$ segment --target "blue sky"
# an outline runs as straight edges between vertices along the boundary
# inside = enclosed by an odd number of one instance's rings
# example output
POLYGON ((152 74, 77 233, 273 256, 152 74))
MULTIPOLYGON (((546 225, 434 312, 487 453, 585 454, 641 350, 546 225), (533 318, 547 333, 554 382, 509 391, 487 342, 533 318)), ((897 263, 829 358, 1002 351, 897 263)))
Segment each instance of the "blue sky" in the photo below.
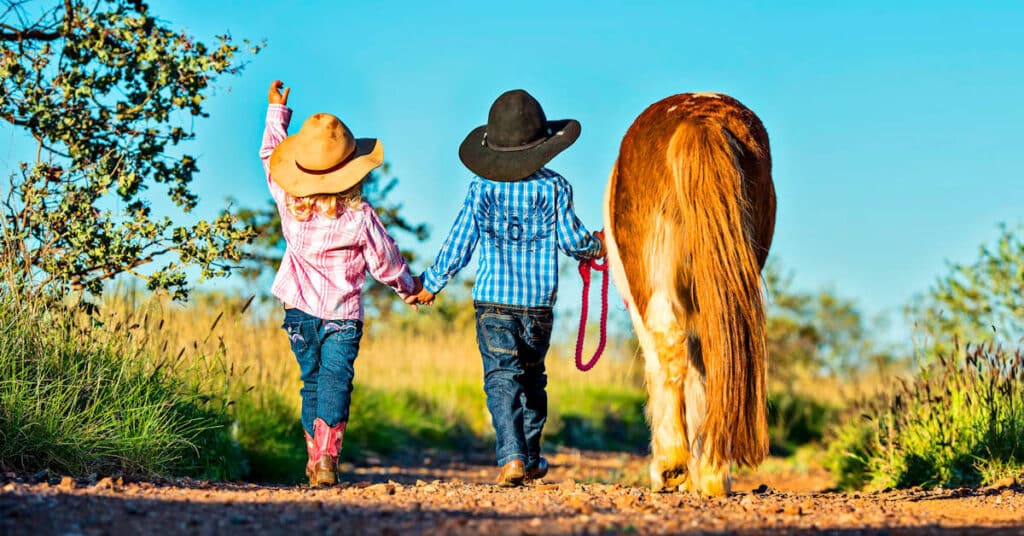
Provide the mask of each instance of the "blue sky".
MULTIPOLYGON (((647 105, 673 93, 717 90, 739 98, 762 118, 771 138, 779 207, 773 254, 804 289, 828 286, 859 301, 867 312, 896 312, 915 293, 926 289, 949 261, 970 261, 981 243, 995 236, 997 222, 1024 222, 1024 151, 1020 147, 1024 86, 1024 4, 1017 2, 727 2, 640 1, 400 2, 301 2, 301 8, 284 3, 153 0, 151 10, 203 40, 227 30, 237 38, 266 39, 268 45, 238 77, 223 78, 208 107, 211 117, 196 123, 197 141, 187 149, 198 154, 201 173, 195 186, 211 212, 229 194, 250 205, 266 199, 257 152, 268 83, 278 77, 291 87, 296 129, 306 115, 323 110, 342 117, 358 135, 381 137, 393 172, 402 180, 394 196, 405 203, 411 219, 429 222, 434 235, 419 250, 432 257, 461 202, 470 174, 457 159, 457 147, 469 130, 485 121, 490 102, 505 89, 525 88, 540 100, 550 118, 576 117, 584 128, 578 143, 550 163, 575 185, 577 211, 589 227, 600 228, 600 202, 604 185, 625 128, 647 105)), ((578 286, 570 281, 561 300, 576 305, 578 286)))

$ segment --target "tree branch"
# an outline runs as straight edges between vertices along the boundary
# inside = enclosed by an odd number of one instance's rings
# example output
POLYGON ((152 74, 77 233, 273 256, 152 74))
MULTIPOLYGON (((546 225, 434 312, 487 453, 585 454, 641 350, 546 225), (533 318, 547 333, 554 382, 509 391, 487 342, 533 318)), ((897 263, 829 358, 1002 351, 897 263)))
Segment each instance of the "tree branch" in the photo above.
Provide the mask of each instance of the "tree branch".
MULTIPOLYGON (((74 12, 71 0, 64 0, 65 19, 54 21, 53 25, 42 29, 38 27, 40 22, 46 17, 45 13, 35 24, 27 28, 19 28, 0 22, 0 28, 7 31, 0 31, 0 41, 37 41, 48 42, 57 40, 65 36, 70 29, 70 23, 73 22, 74 12)), ((9 3, 9 12, 18 8, 21 4, 9 3)), ((49 13, 56 13, 58 8, 49 13)))

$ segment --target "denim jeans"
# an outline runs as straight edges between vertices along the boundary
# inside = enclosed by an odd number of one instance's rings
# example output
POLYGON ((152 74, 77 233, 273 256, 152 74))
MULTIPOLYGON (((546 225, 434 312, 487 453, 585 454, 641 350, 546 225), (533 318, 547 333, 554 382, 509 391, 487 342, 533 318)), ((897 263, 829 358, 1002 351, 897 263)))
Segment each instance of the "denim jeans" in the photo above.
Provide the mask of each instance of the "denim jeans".
POLYGON ((314 420, 319 417, 331 427, 348 420, 354 373, 354 362, 357 356, 362 332, 362 322, 357 320, 324 320, 294 308, 286 309, 283 327, 289 337, 291 348, 299 365, 303 384, 300 392, 302 400, 301 419, 304 428, 312 437, 314 420))
POLYGON ((553 315, 551 307, 522 307, 483 302, 475 302, 478 343, 483 362, 485 394, 496 435, 497 464, 501 466, 513 460, 523 460, 531 470, 539 462, 542 431, 547 418, 547 378, 544 361, 550 344, 553 315))

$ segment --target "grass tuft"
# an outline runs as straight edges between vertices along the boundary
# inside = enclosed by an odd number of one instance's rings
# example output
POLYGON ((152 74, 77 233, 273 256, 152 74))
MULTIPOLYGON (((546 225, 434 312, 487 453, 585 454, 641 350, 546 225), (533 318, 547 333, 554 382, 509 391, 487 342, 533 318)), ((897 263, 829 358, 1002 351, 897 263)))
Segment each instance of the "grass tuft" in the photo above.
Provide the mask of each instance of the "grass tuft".
POLYGON ((956 351, 950 356, 942 356, 934 364, 921 366, 917 376, 910 381, 901 381, 887 393, 872 399, 866 399, 852 408, 844 422, 831 437, 827 465, 837 475, 840 486, 851 489, 865 488, 882 489, 921 486, 925 488, 987 485, 1008 477, 1018 478, 1024 471, 1024 379, 1024 357, 1019 350, 1012 354, 998 347, 986 345, 956 351))

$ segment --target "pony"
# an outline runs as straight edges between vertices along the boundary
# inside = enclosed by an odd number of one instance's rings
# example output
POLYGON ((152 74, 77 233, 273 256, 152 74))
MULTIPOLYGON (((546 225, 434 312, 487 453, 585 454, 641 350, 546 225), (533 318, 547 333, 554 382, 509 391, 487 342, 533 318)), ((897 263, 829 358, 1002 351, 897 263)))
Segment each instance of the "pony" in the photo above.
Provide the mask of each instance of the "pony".
POLYGON ((645 379, 648 392, 647 416, 651 431, 650 482, 653 491, 695 491, 715 497, 730 493, 732 463, 753 467, 760 463, 768 453, 766 406, 766 343, 764 301, 760 276, 773 236, 776 203, 767 133, 759 118, 736 99, 719 93, 685 93, 666 98, 643 110, 625 134, 607 186, 604 201, 605 236, 611 276, 626 304, 645 359, 645 379))

